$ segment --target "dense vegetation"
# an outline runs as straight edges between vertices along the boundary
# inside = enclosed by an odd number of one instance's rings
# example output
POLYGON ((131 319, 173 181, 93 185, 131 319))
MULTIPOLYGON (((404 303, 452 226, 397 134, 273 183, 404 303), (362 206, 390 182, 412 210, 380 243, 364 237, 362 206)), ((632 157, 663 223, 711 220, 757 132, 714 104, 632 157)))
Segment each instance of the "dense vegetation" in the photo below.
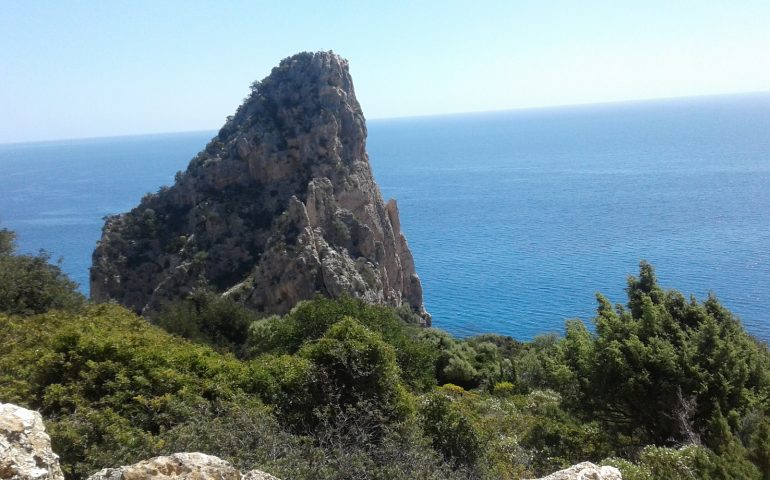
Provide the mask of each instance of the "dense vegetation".
POLYGON ((0 312, 24 315, 42 313, 50 309, 74 309, 83 304, 84 298, 76 289, 76 284, 67 278, 58 266, 49 264, 50 256, 45 252, 41 252, 37 255, 15 255, 15 233, 3 228, 0 232, 0 312))
POLYGON ((409 311, 367 305, 352 299, 331 300, 320 298, 301 304, 286 316, 262 318, 226 298, 200 290, 148 321, 116 305, 87 305, 69 280, 45 256, 16 255, 11 232, 0 230, 0 400, 41 410, 68 478, 83 478, 98 469, 177 451, 202 451, 225 458, 242 468, 259 468, 284 478, 516 478, 541 475, 584 460, 617 465, 627 479, 770 478, 770 355, 713 296, 702 303, 658 286, 651 266, 642 262, 639 277, 629 278, 627 305, 613 305, 599 294, 594 330, 577 321, 567 322, 565 337, 543 336, 527 344, 492 334, 460 340, 438 330, 418 327, 409 311))

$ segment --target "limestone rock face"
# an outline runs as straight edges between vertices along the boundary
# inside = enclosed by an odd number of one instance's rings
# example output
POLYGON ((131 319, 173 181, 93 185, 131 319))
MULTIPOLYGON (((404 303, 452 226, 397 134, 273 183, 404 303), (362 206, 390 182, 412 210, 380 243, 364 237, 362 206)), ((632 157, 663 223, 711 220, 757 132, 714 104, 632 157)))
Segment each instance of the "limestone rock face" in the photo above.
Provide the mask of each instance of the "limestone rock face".
POLYGON ((63 480, 63 475, 60 468, 58 456, 52 452, 49 437, 45 432, 44 426, 41 415, 37 412, 25 409, 16 405, 0 403, 0 480, 63 480))
POLYGON ((622 480, 621 472, 616 468, 609 466, 598 466, 589 462, 584 462, 563 470, 559 471, 537 480, 622 480))
POLYGON ((227 462, 217 457, 200 453, 177 453, 172 455, 157 457, 128 466, 124 466, 117 468, 106 468, 89 477, 88 480, 168 480, 172 479, 181 480, 279 480, 275 477, 261 471, 255 470, 242 474, 227 462))
POLYGON ((364 117, 354 92, 347 61, 330 52, 301 53, 283 60, 266 79, 252 86, 252 93, 200 154, 193 159, 184 173, 178 173, 175 184, 143 199, 131 212, 107 218, 101 239, 93 255, 90 284, 92 299, 99 301, 114 300, 141 313, 153 312, 170 299, 179 299, 203 283, 260 311, 283 314, 301 300, 311 298, 317 292, 335 298, 345 293, 367 301, 396 307, 406 303, 429 324, 430 318, 423 307, 422 290, 410 250, 402 233, 395 201, 384 202, 372 175, 365 146, 367 132, 364 117))

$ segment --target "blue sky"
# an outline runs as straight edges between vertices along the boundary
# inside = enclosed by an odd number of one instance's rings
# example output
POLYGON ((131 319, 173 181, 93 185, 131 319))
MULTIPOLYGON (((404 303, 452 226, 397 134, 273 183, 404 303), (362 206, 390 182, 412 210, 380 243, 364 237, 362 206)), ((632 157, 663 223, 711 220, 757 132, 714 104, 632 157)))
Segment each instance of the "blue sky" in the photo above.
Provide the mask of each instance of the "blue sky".
POLYGON ((250 83, 265 76, 282 58, 303 50, 333 50, 349 59, 357 93, 367 118, 395 117, 627 100, 770 90, 770 0, 562 1, 557 0, 365 2, 273 1, 64 1, 4 0, 0 8, 0 143, 37 140, 212 129, 217 129, 247 94, 250 83))

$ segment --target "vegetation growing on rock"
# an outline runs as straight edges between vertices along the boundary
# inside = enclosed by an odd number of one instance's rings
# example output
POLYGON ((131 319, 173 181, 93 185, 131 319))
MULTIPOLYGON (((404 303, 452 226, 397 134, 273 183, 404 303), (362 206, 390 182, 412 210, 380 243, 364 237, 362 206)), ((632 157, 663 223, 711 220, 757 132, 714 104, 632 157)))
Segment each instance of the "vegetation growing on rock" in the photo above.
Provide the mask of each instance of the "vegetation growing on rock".
POLYGON ((334 299, 346 295, 394 307, 405 306, 427 323, 431 322, 422 301, 422 289, 407 242, 401 231, 396 201, 384 201, 374 180, 365 147, 367 133, 364 116, 356 97, 347 61, 331 52, 304 53, 284 59, 263 81, 254 83, 251 94, 211 141, 177 177, 174 185, 145 197, 133 211, 107 218, 101 239, 93 255, 90 283, 92 297, 98 301, 113 300, 139 313, 150 314, 198 288, 202 280, 217 293, 226 293, 256 311, 285 314, 301 300, 311 300, 317 291, 334 299))

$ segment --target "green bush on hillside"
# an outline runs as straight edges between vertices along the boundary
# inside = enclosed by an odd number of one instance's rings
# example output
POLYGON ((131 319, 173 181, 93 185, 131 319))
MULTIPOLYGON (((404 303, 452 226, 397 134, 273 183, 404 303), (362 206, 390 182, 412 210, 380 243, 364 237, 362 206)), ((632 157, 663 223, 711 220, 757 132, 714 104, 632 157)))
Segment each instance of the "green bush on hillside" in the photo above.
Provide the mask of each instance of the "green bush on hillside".
POLYGON ((616 464, 627 479, 770 479, 770 355, 713 296, 702 303, 659 287, 650 265, 642 262, 640 276, 629 280, 627 306, 613 306, 600 295, 595 332, 578 321, 567 321, 565 337, 541 336, 526 344, 496 334, 460 339, 438 330, 419 328, 410 313, 349 299, 304 301, 286 316, 261 319, 230 299, 202 291, 169 307, 154 319, 161 328, 116 305, 85 305, 73 285, 45 256, 14 255, 13 234, 3 229, 0 238, 0 316, 0 399, 42 411, 67 478, 84 478, 97 470, 176 451, 202 451, 223 457, 244 470, 258 467, 284 478, 346 479, 353 478, 497 479, 538 477, 583 460, 616 464))
POLYGON ((47 418, 54 449, 61 457, 65 473, 76 478, 92 473, 95 469, 134 462, 157 450, 159 438, 163 431, 188 420, 201 405, 213 401, 232 399, 240 395, 256 396, 255 366, 218 354, 207 347, 197 346, 173 337, 121 307, 112 305, 89 306, 79 313, 57 311, 35 316, 0 316, 0 394, 2 401, 17 403, 40 411, 47 418))
POLYGON ((296 355, 263 355, 248 362, 172 336, 125 309, 114 305, 87 306, 81 313, 55 312, 34 316, 0 316, 0 400, 19 404, 41 411, 68 478, 84 478, 100 468, 131 463, 157 455, 192 449, 217 454, 245 468, 263 468, 287 478, 346 478, 343 467, 374 478, 390 478, 384 472, 412 472, 422 478, 453 478, 454 474, 427 445, 417 425, 409 420, 412 401, 401 380, 394 350, 377 334, 350 317, 332 325, 321 338, 305 343, 296 355), (412 459, 412 465, 397 464, 400 453, 412 459))
POLYGON ((199 343, 206 343, 220 350, 231 351, 240 357, 245 356, 245 347, 250 326, 260 318, 254 311, 230 299, 204 289, 200 289, 192 293, 188 298, 167 306, 158 314, 153 317, 152 321, 167 331, 199 343))
POLYGON ((299 303, 286 317, 272 317, 256 322, 251 325, 247 348, 251 358, 264 353, 277 354, 296 354, 305 343, 318 339, 325 334, 332 325, 346 318, 352 318, 368 329, 379 334, 386 343, 394 348, 401 377, 408 386, 417 391, 428 391, 436 382, 434 374, 438 353, 431 344, 421 336, 422 329, 415 325, 406 323, 391 309, 383 306, 373 305, 348 297, 334 300, 318 296, 312 301, 299 303))
POLYGON ((60 266, 50 264, 50 255, 42 251, 37 255, 20 255, 15 253, 15 233, 3 228, 0 232, 0 312, 22 315, 31 315, 45 312, 51 309, 75 310, 83 305, 84 298, 77 290, 77 285, 62 272, 60 266))
POLYGON ((735 432, 741 418, 766 405, 770 389, 770 357, 766 348, 748 335, 737 320, 711 295, 703 304, 693 299, 688 301, 677 291, 665 291, 658 286, 651 265, 642 262, 640 278, 629 278, 627 307, 613 306, 600 294, 595 334, 590 334, 581 323, 570 323, 561 346, 562 357, 575 377, 576 396, 571 399, 574 406, 602 420, 608 427, 645 443, 671 445, 702 440, 708 446, 716 449, 726 433, 713 426, 722 416, 729 432, 735 432))
POLYGON ((272 384, 261 384, 260 389, 267 394, 263 397, 275 406, 282 423, 296 432, 316 432, 320 426, 327 426, 338 417, 351 416, 351 412, 356 410, 359 424, 367 424, 374 437, 381 425, 402 420, 409 416, 410 404, 409 396, 401 379, 394 349, 383 340, 379 334, 368 329, 352 318, 347 317, 330 326, 325 334, 319 338, 305 342, 302 348, 294 355, 285 354, 281 355, 265 354, 257 357, 254 361, 272 384))
POLYGON ((454 403, 450 397, 441 391, 437 391, 426 396, 420 409, 423 430, 427 433, 432 440, 434 448, 443 454, 446 460, 457 466, 473 466, 483 454, 484 447, 480 433, 469 417, 462 412, 454 403))

